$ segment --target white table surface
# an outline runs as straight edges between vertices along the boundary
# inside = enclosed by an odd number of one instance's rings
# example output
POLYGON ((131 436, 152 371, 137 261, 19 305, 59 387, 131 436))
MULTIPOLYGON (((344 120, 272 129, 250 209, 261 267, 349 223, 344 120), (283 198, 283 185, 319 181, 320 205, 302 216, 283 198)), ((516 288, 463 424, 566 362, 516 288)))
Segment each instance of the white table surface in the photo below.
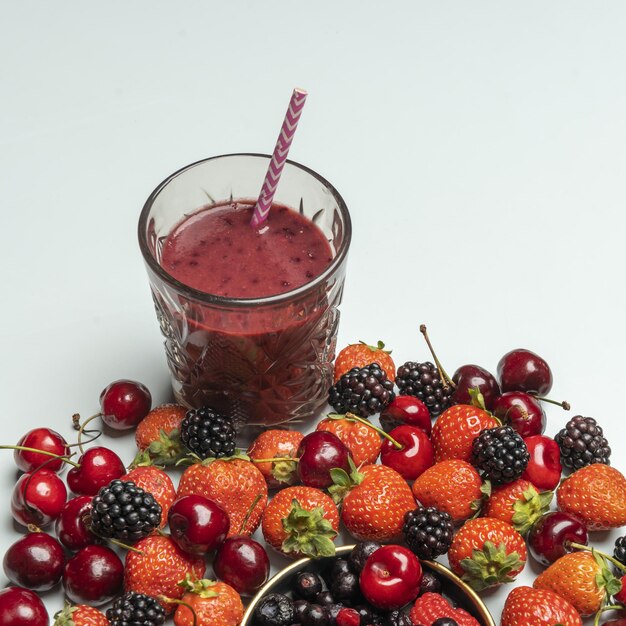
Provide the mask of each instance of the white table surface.
MULTIPOLYGON (((386 339, 398 362, 427 356, 416 327, 426 321, 447 368, 473 361, 493 369, 502 353, 523 345, 547 358, 555 374, 554 396, 570 400, 574 412, 597 417, 614 446, 614 466, 626 471, 623 384, 626 340, 623 248, 626 157, 626 6, 622 1, 432 2, 296 2, 115 0, 105 3, 29 1, 3 3, 0 13, 0 188, 3 230, 0 248, 0 382, 3 443, 14 443, 27 429, 46 424, 70 436, 70 415, 97 411, 99 391, 112 380, 125 376, 146 382, 158 403, 169 398, 168 373, 136 238, 136 221, 146 195, 169 173, 194 160, 223 152, 271 151, 291 89, 302 85, 310 94, 290 156, 317 170, 336 185, 352 210, 354 231, 339 341, 386 339)), ((17 475, 9 452, 0 457, 0 501, 7 504, 17 475)), ((19 536, 6 510, 1 519, 0 551, 19 536)), ((498 619, 508 588, 485 594, 489 606, 498 619)), ((550 436, 560 428, 568 416, 556 408, 548 410, 550 436)), ((113 444, 126 461, 132 457, 133 437, 121 437, 113 444)), ((62 606, 59 592, 44 597, 51 611, 62 606)), ((530 584, 537 570, 530 563, 518 582, 530 584)), ((610 547, 617 532, 597 535, 598 545, 610 547)))

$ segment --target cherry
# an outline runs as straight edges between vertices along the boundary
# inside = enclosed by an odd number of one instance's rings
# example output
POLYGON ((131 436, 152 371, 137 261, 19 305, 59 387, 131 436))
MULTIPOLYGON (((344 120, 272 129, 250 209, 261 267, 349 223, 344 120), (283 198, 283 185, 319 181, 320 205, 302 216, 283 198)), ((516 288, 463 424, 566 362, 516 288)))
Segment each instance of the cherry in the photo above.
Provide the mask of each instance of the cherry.
POLYGON ((620 582, 622 586, 619 592, 613 595, 613 600, 621 604, 622 606, 626 606, 626 574, 620 578, 620 582))
POLYGON ((102 546, 92 545, 82 549, 73 557, 66 564, 63 576, 63 582, 65 593, 70 600, 77 604, 102 605, 122 591, 124 568, 122 562, 112 549, 102 546))
POLYGON ((57 472, 61 470, 64 465, 63 458, 53 459, 52 455, 56 455, 60 457, 68 456, 70 451, 66 440, 57 432, 48 428, 41 427, 31 430, 21 437, 16 445, 20 447, 31 448, 32 450, 15 449, 14 452, 14 460, 18 468, 24 472, 29 472, 39 469, 45 462, 45 468, 57 472), (34 450, 40 450, 50 454, 43 454, 33 451, 34 450))
POLYGON ((189 495, 180 498, 171 505, 168 514, 168 520, 172 540, 185 552, 197 555, 203 555, 218 548, 227 537, 230 527, 230 522, 227 513, 215 502, 199 495, 189 495))
POLYGON ((298 478, 304 485, 321 489, 326 488, 333 484, 329 471, 334 468, 341 468, 349 472, 349 452, 347 448, 336 435, 328 431, 316 431, 305 436, 300 443, 297 454, 299 461, 297 469, 298 478))
POLYGON ((427 469, 433 465, 435 461, 433 445, 425 432, 418 427, 407 425, 395 427, 389 434, 389 438, 383 442, 381 450, 381 463, 395 470, 408 480, 414 480, 427 469))
POLYGON ((69 550, 75 551, 98 542, 98 538, 89 530, 87 519, 91 510, 92 496, 78 496, 67 501, 63 507, 55 523, 55 531, 60 542, 69 550))
POLYGON ((455 372, 452 378, 453 382, 456 386, 452 395, 453 400, 457 404, 472 404, 472 396, 469 392, 477 389, 483 396, 486 409, 491 411, 497 398, 500 394, 500 388, 494 376, 485 369, 477 365, 468 364, 459 367, 455 372))
POLYGON ((36 591, 46 591, 55 586, 61 579, 65 563, 65 554, 62 546, 55 538, 43 532, 35 531, 24 536, 11 545, 5 554, 3 564, 5 574, 11 583, 36 591))
POLYGON ((430 414, 425 404, 419 399, 413 396, 407 395, 399 395, 380 413, 380 423, 383 429, 387 432, 400 425, 406 424, 420 428, 430 437, 432 426, 430 414))
POLYGON ((34 592, 18 587, 8 587, 0 591, 0 626, 49 626, 49 617, 45 607, 42 601, 34 592))
POLYGON ((561 480, 562 470, 559 445, 551 438, 543 435, 535 435, 530 437, 524 438, 530 457, 529 462, 521 477, 531 482, 539 491, 550 491, 555 489, 561 480))
POLYGON ((151 408, 152 400, 149 390, 141 383, 130 380, 123 379, 112 382, 100 393, 100 400, 102 420, 110 427, 117 430, 125 430, 133 428, 148 414, 151 408))
POLYGON ((587 531, 583 523, 572 515, 561 512, 551 512, 544 515, 535 522, 528 535, 528 543, 531 554, 541 564, 547 566, 566 554, 573 551, 569 544, 573 542, 578 544, 587 545, 588 539, 587 531))
POLYGON ((243 536, 234 536, 227 539, 217 551, 213 565, 216 576, 220 579, 233 587, 238 592, 245 595, 252 595, 265 584, 269 576, 270 564, 267 552, 261 544, 251 538, 243 536))
POLYGON ((509 425, 520 434, 523 438, 535 435, 539 435, 544 432, 546 424, 546 414, 538 400, 534 397, 524 392, 518 391, 510 391, 504 393, 497 398, 492 409, 493 414, 497 417, 504 423, 509 425))
POLYGON ((366 600, 376 608, 388 610, 399 609, 415 599, 419 593, 422 576, 422 569, 418 558, 407 548, 396 545, 385 545, 378 549, 368 558, 360 575, 360 588, 366 600))
POLYGON ((18 479, 13 490, 11 502, 11 511, 14 518, 17 522, 25 526, 32 524, 36 526, 43 527, 49 524, 58 517, 67 498, 67 491, 64 483, 55 472, 44 468, 37 471, 24 474, 18 479))
POLYGON ((127 472, 119 456, 109 449, 104 447, 93 447, 84 452, 78 461, 79 467, 74 467, 68 472, 67 483, 73 493, 81 495, 96 495, 100 488, 107 485, 113 480, 122 476, 127 472))
POLYGON ((538 355, 526 349, 515 349, 504 355, 500 360, 497 367, 498 376, 502 391, 523 391, 529 393, 533 393, 543 396, 549 393, 553 382, 551 370, 546 361, 538 355))

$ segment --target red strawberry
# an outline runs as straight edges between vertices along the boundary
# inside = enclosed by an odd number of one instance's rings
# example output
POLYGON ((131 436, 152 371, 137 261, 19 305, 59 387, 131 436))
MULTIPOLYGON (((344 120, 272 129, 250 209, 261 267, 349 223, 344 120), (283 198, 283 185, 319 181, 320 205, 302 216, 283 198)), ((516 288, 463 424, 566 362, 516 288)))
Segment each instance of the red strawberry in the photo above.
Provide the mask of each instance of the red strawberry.
POLYGON ((262 530, 265 540, 277 550, 291 557, 310 556, 314 557, 333 556, 335 552, 334 539, 337 535, 339 527, 339 515, 336 505, 330 497, 319 489, 301 486, 296 486, 280 490, 270 502, 264 512, 262 522, 262 530))
POLYGON ((258 527, 269 496, 265 478, 252 462, 239 458, 228 459, 208 460, 192 465, 184 471, 179 484, 177 496, 200 495, 216 502, 227 512, 230 520, 229 536, 241 534, 250 536, 258 527))
POLYGON ((176 490, 170 477, 162 470, 155 466, 140 466, 131 470, 120 479, 132 481, 139 487, 152 494, 161 506, 162 511, 160 527, 164 527, 167 522, 168 510, 176 498, 176 490))
POLYGON ((363 367, 372 363, 376 363, 387 373, 387 378, 393 382, 395 379, 396 368, 393 360, 390 356, 391 352, 384 349, 385 345, 382 341, 378 341, 377 345, 369 345, 364 342, 360 342, 357 344, 351 344, 341 350, 335 361, 334 374, 334 381, 337 382, 340 377, 351 369, 357 367, 363 367))
POLYGON ((259 462, 263 459, 273 459, 277 458, 284 459, 289 457, 295 459, 298 448, 304 436, 298 431, 271 429, 262 432, 254 441, 248 449, 248 455, 265 478, 269 488, 280 488, 286 485, 294 484, 297 480, 296 470, 297 466, 297 461, 282 460, 278 461, 259 462))
POLYGON ((534 589, 526 586, 521 586, 512 590, 506 600, 501 620, 501 626, 553 626, 557 624, 564 626, 582 626, 582 621, 579 614, 570 603, 551 591, 534 589))
POLYGON ((341 417, 329 417, 319 422, 316 429, 321 430, 329 431, 335 434, 349 450, 352 456, 355 465, 359 466, 363 464, 372 464, 376 462, 381 450, 382 441, 380 436, 373 426, 351 417, 341 417))
POLYGON ((207 580, 192 581, 188 578, 179 585, 186 591, 181 600, 186 604, 179 605, 174 615, 174 626, 238 626, 242 620, 244 611, 241 598, 235 589, 226 583, 207 580))
POLYGON ((524 568, 527 557, 526 545, 521 535, 509 524, 497 519, 484 517, 467 521, 455 535, 448 553, 449 563, 452 570, 477 591, 503 583, 511 582, 524 568))
POLYGON ((179 435, 180 425, 187 411, 184 406, 173 404, 164 404, 151 410, 145 418, 138 424, 135 434, 135 441, 139 451, 133 465, 146 464, 151 462, 158 465, 167 465, 175 463, 184 453, 179 435))
POLYGON ((53 626, 109 626, 109 621, 103 613, 97 609, 93 607, 85 605, 74 605, 66 604, 63 610, 57 612, 54 616, 54 622, 53 626))
MULTIPOLYGON (((437 593, 427 592, 418 598, 415 603, 410 612, 410 618, 413 624, 418 625, 430 625, 440 618, 449 618, 453 620, 460 626, 480 626, 479 622, 463 609, 451 606, 447 599, 437 593)), ((522 626, 521 622, 518 626, 522 626)))
POLYGON ((459 404, 449 408, 438 417, 433 426, 431 439, 435 449, 435 457, 437 462, 449 459, 459 459, 470 462, 472 454, 472 444, 474 440, 482 430, 499 426, 499 421, 483 409, 470 405, 459 404))
MULTIPOLYGON (((178 584, 189 575, 192 580, 201 579, 204 575, 206 566, 203 558, 190 555, 182 551, 169 537, 160 535, 153 535, 139 541, 134 545, 135 550, 127 552, 125 562, 125 572, 124 583, 125 591, 133 591, 156 597, 162 595, 174 599, 180 599, 185 592, 178 584)), ((166 610, 171 612, 175 607, 170 604, 163 603, 166 610)))

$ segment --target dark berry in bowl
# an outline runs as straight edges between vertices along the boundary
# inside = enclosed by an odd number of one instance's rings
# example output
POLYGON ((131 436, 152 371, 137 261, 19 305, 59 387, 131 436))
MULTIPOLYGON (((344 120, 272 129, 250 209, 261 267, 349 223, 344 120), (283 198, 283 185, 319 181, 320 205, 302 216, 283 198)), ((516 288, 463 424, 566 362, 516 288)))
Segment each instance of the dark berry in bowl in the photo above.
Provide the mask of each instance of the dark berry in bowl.
POLYGON ((353 603, 360 598, 359 576, 351 571, 343 572, 343 571, 333 577, 330 587, 331 592, 336 600, 340 602, 353 603))
POLYGON ((433 573, 426 570, 423 574, 422 580, 420 584, 420 589, 419 594, 420 596, 426 593, 441 593, 442 587, 441 580, 433 573))
POLYGON ((323 582, 321 578, 318 574, 312 572, 308 572, 301 572, 297 575, 294 586, 294 592, 301 598, 312 601, 323 589, 323 582))
POLYGON ((382 626, 413 626, 409 616, 400 610, 394 610, 384 616, 382 622, 382 626))
POLYGON ((364 541, 357 543, 348 556, 348 561, 350 569, 355 573, 359 574, 362 570, 368 558, 382 545, 377 542, 373 541, 364 541))
POLYGON ((309 604, 302 616, 301 622, 301 626, 328 626, 329 622, 329 613, 326 607, 315 604, 309 604))
POLYGON ((293 601, 285 595, 277 593, 273 593, 264 597, 255 608, 254 615, 254 622, 255 626, 291 626, 294 622, 295 611, 293 601))

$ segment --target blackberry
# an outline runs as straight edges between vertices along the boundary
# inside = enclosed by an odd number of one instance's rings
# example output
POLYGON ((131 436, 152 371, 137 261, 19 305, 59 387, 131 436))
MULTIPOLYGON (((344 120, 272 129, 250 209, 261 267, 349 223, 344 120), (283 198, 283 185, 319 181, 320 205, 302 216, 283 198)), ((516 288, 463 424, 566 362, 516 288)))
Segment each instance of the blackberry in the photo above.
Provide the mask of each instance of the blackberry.
POLYGON ((388 405, 395 397, 393 381, 388 380, 386 373, 376 362, 364 367, 357 367, 353 368, 343 375, 339 379, 329 390, 329 404, 340 414, 350 412, 365 417, 378 413, 388 405))
POLYGON ((233 421, 230 417, 223 415, 208 407, 189 410, 181 423, 180 432, 181 441, 187 449, 202 459, 232 456, 235 452, 236 444, 236 433, 233 421))
POLYGON ((151 534, 160 525, 162 513, 161 507, 152 494, 137 486, 134 482, 115 479, 106 486, 101 488, 92 501, 90 517, 90 528, 98 537, 115 539, 125 543, 134 543, 151 534))
POLYGON ((433 507, 420 507, 412 511, 407 512, 404 521, 403 532, 406 544, 420 559, 431 560, 448 552, 452 541, 454 530, 450 515, 433 507))
POLYGON ((294 605, 291 599, 282 594, 276 593, 272 593, 261 599, 254 612, 254 626, 291 626, 294 622, 295 614, 294 605))
POLYGON ((616 538, 615 545, 613 554, 614 558, 626 566, 626 536, 616 538))
POLYGON ((158 601, 152 597, 141 593, 131 592, 127 592, 115 600, 112 605, 106 612, 106 617, 112 626, 159 626, 163 624, 166 616, 165 611, 158 601))
POLYGON ((565 427, 556 435, 555 440, 559 446, 561 453, 561 460, 564 466, 574 470, 596 463, 610 465, 611 450, 606 439, 603 435, 603 430, 593 418, 577 415, 568 421, 565 427))
POLYGON ((472 447, 472 463, 481 470, 485 478, 496 484, 509 483, 514 481, 521 477, 528 464, 530 457, 527 447, 521 436, 509 426, 502 426, 494 428, 485 429, 474 439, 472 447))
POLYGON ((395 381, 400 391, 400 395, 410 395, 418 398, 426 405, 432 417, 437 417, 452 404, 452 390, 442 378, 436 366, 430 362, 419 363, 408 361, 398 368, 395 381))

